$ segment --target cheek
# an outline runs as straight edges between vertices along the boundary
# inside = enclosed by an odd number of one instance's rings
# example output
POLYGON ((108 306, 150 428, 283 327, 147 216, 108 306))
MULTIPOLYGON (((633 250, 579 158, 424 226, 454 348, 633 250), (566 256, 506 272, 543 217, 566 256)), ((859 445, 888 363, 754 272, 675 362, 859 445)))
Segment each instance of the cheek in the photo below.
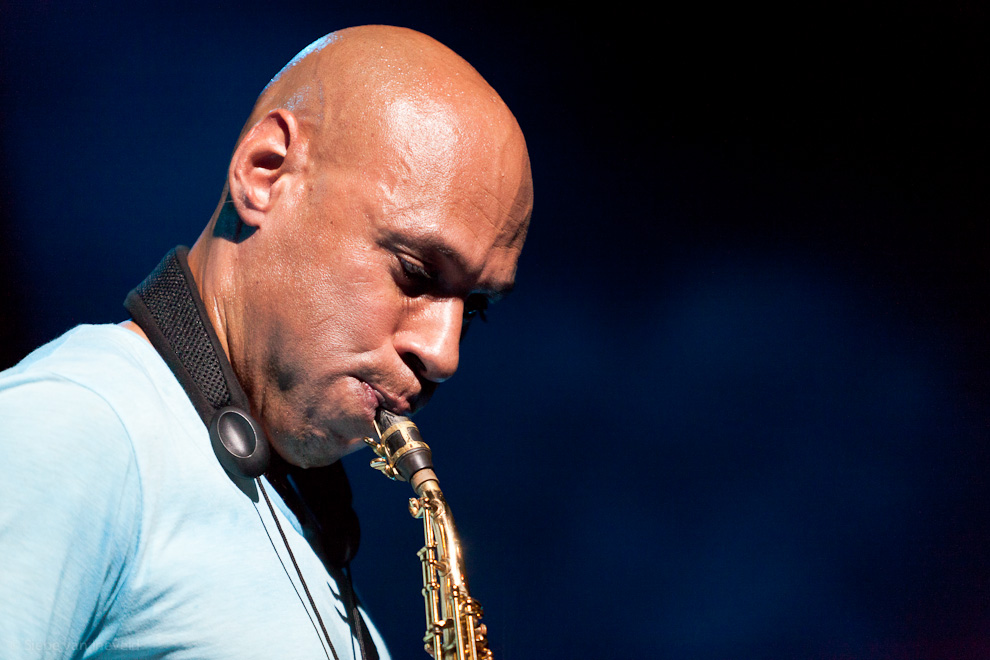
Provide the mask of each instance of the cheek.
POLYGON ((266 352, 266 380, 274 385, 278 391, 284 393, 293 391, 308 379, 307 366, 312 363, 306 356, 286 349, 293 344, 293 337, 286 330, 284 326, 278 326, 270 337, 266 352))
POLYGON ((337 340, 337 348, 346 348, 355 352, 363 352, 377 349, 394 334, 397 324, 396 303, 394 294, 382 287, 365 284, 351 287, 340 303, 328 307, 325 324, 316 332, 329 340, 337 340))
POLYGON ((372 255, 346 262, 334 273, 322 279, 316 289, 312 305, 314 325, 318 335, 337 339, 353 350, 371 350, 379 347, 384 338, 394 333, 401 313, 404 298, 396 286, 386 265, 377 262, 372 255))

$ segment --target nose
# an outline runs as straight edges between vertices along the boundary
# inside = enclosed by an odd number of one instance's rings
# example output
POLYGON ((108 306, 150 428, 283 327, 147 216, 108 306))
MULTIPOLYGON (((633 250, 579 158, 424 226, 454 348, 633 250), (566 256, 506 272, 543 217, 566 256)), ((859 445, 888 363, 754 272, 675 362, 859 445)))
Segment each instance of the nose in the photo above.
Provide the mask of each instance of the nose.
POLYGON ((420 299, 418 304, 408 311, 395 336, 395 349, 404 360, 423 378, 436 383, 443 382, 456 372, 459 360, 459 345, 463 315, 463 300, 452 298, 430 300, 420 299))

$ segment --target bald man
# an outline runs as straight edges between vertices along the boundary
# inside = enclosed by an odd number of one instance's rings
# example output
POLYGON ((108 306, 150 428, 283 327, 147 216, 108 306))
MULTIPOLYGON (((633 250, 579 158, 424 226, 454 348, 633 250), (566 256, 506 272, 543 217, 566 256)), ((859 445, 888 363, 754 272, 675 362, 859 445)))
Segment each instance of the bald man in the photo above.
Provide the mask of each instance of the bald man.
POLYGON ((458 346, 469 321, 511 290, 532 207, 532 184, 525 142, 515 119, 494 90, 460 57, 427 36, 399 28, 371 26, 333 32, 302 51, 265 87, 238 140, 220 203, 191 250, 177 249, 127 298, 132 318, 118 326, 80 326, 0 375, 0 437, 7 475, 0 482, 0 658, 307 658, 388 657, 379 637, 354 595, 347 566, 358 538, 339 458, 361 446, 379 408, 404 415, 416 412, 458 367, 458 346))

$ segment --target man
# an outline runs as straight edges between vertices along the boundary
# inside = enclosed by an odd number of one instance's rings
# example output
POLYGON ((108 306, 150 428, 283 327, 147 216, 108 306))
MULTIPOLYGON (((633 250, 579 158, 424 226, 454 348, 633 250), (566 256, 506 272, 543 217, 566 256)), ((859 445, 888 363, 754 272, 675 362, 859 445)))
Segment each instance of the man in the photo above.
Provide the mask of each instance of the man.
POLYGON ((219 206, 187 256, 173 254, 127 301, 135 317, 119 326, 84 326, 71 331, 0 376, 0 442, 6 469, 0 487, 0 658, 300 658, 386 655, 377 634, 358 611, 345 568, 349 550, 334 551, 338 538, 320 527, 319 502, 305 502, 306 479, 363 445, 378 407, 400 414, 414 413, 458 367, 458 344, 471 318, 511 289, 532 206, 532 182, 523 134, 500 98, 470 65, 427 36, 400 28, 370 26, 333 32, 298 54, 263 91, 236 145, 219 206), (199 364, 160 339, 187 330, 168 319, 170 303, 155 302, 156 290, 172 296, 166 273, 186 274, 190 307, 204 320, 199 343, 230 375, 226 386, 270 439, 274 459, 257 482, 217 459, 225 442, 218 407, 198 404, 199 364))

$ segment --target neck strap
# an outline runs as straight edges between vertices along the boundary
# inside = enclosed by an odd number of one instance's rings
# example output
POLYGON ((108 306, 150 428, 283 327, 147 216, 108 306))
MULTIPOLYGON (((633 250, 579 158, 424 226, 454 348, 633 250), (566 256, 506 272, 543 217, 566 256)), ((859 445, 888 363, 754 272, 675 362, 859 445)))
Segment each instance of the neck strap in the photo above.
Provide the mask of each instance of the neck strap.
POLYGON ((167 254, 150 275, 127 296, 124 305, 178 379, 204 423, 208 426, 219 409, 229 406, 236 406, 245 410, 249 408, 248 400, 235 375, 206 312, 205 306, 199 294, 187 262, 188 248, 179 245, 167 254))

